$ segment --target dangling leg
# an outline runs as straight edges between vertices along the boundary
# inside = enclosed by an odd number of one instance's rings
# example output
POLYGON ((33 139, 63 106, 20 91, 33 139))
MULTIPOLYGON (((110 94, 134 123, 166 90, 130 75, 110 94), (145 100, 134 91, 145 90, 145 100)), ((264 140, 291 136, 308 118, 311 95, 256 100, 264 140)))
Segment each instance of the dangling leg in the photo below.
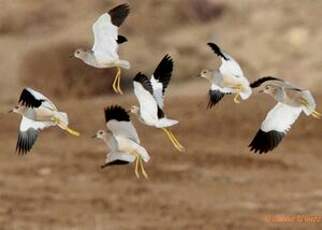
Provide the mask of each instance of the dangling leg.
POLYGON ((138 179, 140 178, 139 171, 139 157, 140 156, 136 155, 135 162, 135 174, 138 179))
POLYGON ((321 119, 322 118, 322 114, 314 110, 312 113, 312 116, 317 119, 321 119))
POLYGON ((239 98, 240 98, 239 92, 238 94, 237 92, 234 98, 234 102, 237 104, 241 103, 240 102, 239 98))
POLYGON ((145 170, 144 167, 144 165, 142 157, 139 157, 140 164, 142 175, 147 179, 148 179, 148 175, 145 170))
POLYGON ((185 149, 177 139, 174 134, 170 129, 167 129, 173 140, 181 150, 181 151, 185 151, 185 149))
MULTIPOLYGON (((315 118, 317 119, 321 119, 322 118, 322 114, 318 112, 315 110, 310 114, 315 118)), ((304 107, 308 108, 310 111, 309 107, 309 103, 303 98, 301 98, 300 101, 304 107)))
POLYGON ((113 82, 112 86, 115 93, 118 93, 117 86, 118 75, 116 73, 116 75, 113 82))
POLYGON ((172 137, 166 128, 162 128, 162 129, 166 134, 168 138, 177 150, 181 152, 182 150, 181 149, 173 139, 172 137))
POLYGON ((117 86, 118 91, 122 96, 123 94, 123 92, 120 86, 121 80, 121 68, 117 66, 117 73, 118 77, 117 86))
POLYGON ((62 129, 66 131, 70 134, 74 136, 80 136, 80 133, 76 131, 61 123, 61 121, 56 117, 52 117, 51 120, 62 129))
POLYGON ((240 100, 240 94, 242 87, 242 85, 240 84, 238 84, 231 87, 236 90, 238 91, 235 93, 234 102, 237 104, 241 103, 240 102, 239 98, 240 100))

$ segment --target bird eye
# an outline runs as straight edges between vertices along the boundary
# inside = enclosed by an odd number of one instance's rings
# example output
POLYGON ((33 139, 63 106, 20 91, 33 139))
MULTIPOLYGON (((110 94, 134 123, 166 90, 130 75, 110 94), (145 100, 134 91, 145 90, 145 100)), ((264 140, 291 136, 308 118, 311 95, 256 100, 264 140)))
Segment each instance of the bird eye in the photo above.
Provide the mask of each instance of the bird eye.
POLYGON ((265 88, 266 90, 270 89, 270 86, 266 86, 265 88))

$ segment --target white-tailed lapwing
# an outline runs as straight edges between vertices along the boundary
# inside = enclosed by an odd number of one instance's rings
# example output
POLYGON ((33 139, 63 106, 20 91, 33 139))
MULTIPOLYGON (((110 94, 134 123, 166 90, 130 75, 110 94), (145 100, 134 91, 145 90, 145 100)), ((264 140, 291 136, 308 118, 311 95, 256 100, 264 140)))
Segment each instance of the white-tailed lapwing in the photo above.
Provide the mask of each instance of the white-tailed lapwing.
POLYGON ((164 101, 165 91, 170 81, 173 69, 173 61, 169 55, 166 55, 161 61, 156 69, 153 74, 150 81, 147 76, 141 73, 138 73, 133 80, 134 92, 137 98, 139 103, 139 107, 134 105, 131 108, 131 113, 136 114, 139 118, 140 121, 147 125, 162 129, 166 134, 175 147, 179 151, 184 151, 184 147, 178 141, 173 133, 169 128, 170 127, 175 125, 179 122, 177 120, 169 119, 166 116, 164 112, 164 101))
POLYGON ((140 141, 137 133, 130 119, 130 117, 126 110, 116 104, 115 106, 110 106, 105 109, 105 118, 107 130, 108 131, 100 130, 92 137, 98 138, 102 140, 106 143, 109 148, 110 152, 106 156, 105 164, 100 167, 104 168, 113 165, 122 165, 131 163, 135 161, 135 174, 139 179, 139 167, 143 175, 146 179, 148 176, 143 165, 143 161, 148 162, 150 158, 148 153, 145 148, 140 145, 140 141))
POLYGON ((74 56, 80 59, 85 63, 91 66, 98 68, 106 68, 117 67, 117 72, 113 84, 113 88, 116 93, 124 94, 123 93, 120 86, 121 72, 121 68, 128 69, 130 68, 130 63, 125 60, 120 60, 118 53, 118 46, 123 43, 127 41, 127 38, 121 35, 118 35, 118 30, 128 15, 130 11, 129 4, 121 4, 112 9, 107 13, 102 14, 98 19, 93 25, 92 29, 94 34, 94 44, 91 50, 78 49, 74 52, 74 56))
POLYGON ((235 94, 234 101, 236 103, 240 103, 239 97, 245 100, 251 96, 252 92, 248 79, 245 76, 239 64, 230 56, 226 53, 221 50, 215 43, 208 43, 209 46, 218 57, 220 57, 222 63, 218 70, 211 70, 205 69, 200 73, 200 77, 207 79, 211 83, 211 87, 209 91, 209 98, 208 109, 215 105, 227 94, 235 94))
POLYGON ((16 149, 17 153, 25 154, 30 151, 35 142, 40 131, 41 130, 51 126, 56 126, 56 125, 71 134, 75 136, 79 136, 79 133, 69 128, 68 125, 69 123, 67 114, 63 112, 58 111, 55 105, 46 97, 40 93, 30 88, 25 88, 22 92, 18 103, 13 109, 8 112, 13 112, 21 115, 22 119, 20 125, 16 149))
POLYGON ((275 77, 268 76, 259 79, 251 84, 251 86, 255 91, 255 87, 259 93, 263 93, 271 95, 278 103, 267 115, 260 128, 249 146, 252 152, 266 153, 276 148, 290 129, 292 125, 303 111, 307 116, 311 115, 316 118, 321 119, 321 114, 316 111, 316 103, 310 91, 298 88, 285 81, 275 77))

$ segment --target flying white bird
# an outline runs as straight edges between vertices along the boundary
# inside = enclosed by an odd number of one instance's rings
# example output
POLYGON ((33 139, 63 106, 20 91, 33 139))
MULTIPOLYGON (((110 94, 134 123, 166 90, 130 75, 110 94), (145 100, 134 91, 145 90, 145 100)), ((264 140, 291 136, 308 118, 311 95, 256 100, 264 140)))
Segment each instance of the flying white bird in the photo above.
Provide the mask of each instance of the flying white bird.
POLYGON ((121 74, 121 68, 128 69, 130 68, 130 64, 128 61, 119 59, 118 50, 118 45, 123 43, 127 41, 127 38, 121 35, 118 35, 118 29, 122 24, 128 15, 130 11, 129 4, 121 4, 112 9, 107 13, 102 14, 98 19, 93 25, 92 29, 94 34, 94 44, 91 50, 77 49, 74 53, 74 57, 81 59, 85 63, 91 66, 98 68, 106 68, 117 67, 117 72, 113 84, 113 88, 116 93, 124 94, 123 93, 120 86, 121 74))
POLYGON ((200 77, 207 79, 211 83, 211 87, 209 91, 209 100, 208 109, 215 105, 227 94, 235 94, 234 101, 236 103, 240 103, 239 98, 240 96, 244 101, 251 96, 252 91, 249 85, 249 81, 244 75, 238 63, 230 56, 226 53, 221 50, 216 44, 212 43, 207 43, 210 47, 217 56, 221 58, 222 63, 218 70, 210 70, 206 69, 201 71, 200 77))
POLYGON ((178 151, 184 151, 184 147, 178 141, 173 133, 169 128, 170 127, 176 125, 178 121, 167 118, 164 112, 164 99, 165 91, 170 81, 173 69, 173 61, 170 56, 166 55, 161 61, 151 78, 151 80, 148 79, 148 77, 141 73, 138 73, 133 80, 134 92, 138 100, 140 107, 134 105, 132 106, 130 112, 138 116, 140 121, 145 124, 149 126, 153 126, 157 128, 161 128, 165 132, 169 139, 173 144, 178 151))
POLYGON ((103 140, 109 148, 110 152, 106 156, 105 164, 100 167, 104 168, 113 165, 122 165, 131 163, 135 161, 135 174, 139 179, 139 166, 142 173, 145 178, 149 178, 145 170, 143 165, 143 161, 148 162, 150 158, 148 153, 145 148, 140 145, 140 141, 136 130, 133 125, 127 112, 120 106, 116 105, 105 108, 105 116, 107 131, 99 130, 93 137, 103 140))
POLYGON ((81 135, 79 133, 69 128, 68 125, 69 123, 67 114, 63 112, 59 112, 54 104, 50 100, 40 93, 30 88, 25 88, 22 92, 18 104, 13 109, 9 111, 22 115, 22 119, 19 130, 18 139, 16 147, 16 151, 20 154, 25 154, 30 151, 35 142, 40 131, 48 127, 56 125, 66 131, 72 135, 77 136, 81 135))
POLYGON ((297 119, 303 111, 307 116, 311 115, 317 119, 321 119, 321 114, 316 111, 316 103, 310 91, 297 88, 289 83, 278 78, 267 76, 259 79, 251 84, 252 89, 258 88, 258 92, 268 94, 270 95, 279 103, 268 113, 259 130, 252 141, 249 146, 252 152, 266 153, 274 149, 279 144, 290 129, 292 125, 297 119))

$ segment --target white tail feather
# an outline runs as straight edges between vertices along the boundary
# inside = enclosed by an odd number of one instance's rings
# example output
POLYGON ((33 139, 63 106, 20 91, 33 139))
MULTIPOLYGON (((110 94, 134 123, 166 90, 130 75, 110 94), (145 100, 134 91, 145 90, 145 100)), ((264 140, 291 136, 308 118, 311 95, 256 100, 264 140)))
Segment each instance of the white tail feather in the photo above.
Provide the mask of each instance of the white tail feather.
POLYGON ((130 69, 130 63, 128 61, 124 60, 119 60, 118 65, 120 67, 124 69, 130 69))

